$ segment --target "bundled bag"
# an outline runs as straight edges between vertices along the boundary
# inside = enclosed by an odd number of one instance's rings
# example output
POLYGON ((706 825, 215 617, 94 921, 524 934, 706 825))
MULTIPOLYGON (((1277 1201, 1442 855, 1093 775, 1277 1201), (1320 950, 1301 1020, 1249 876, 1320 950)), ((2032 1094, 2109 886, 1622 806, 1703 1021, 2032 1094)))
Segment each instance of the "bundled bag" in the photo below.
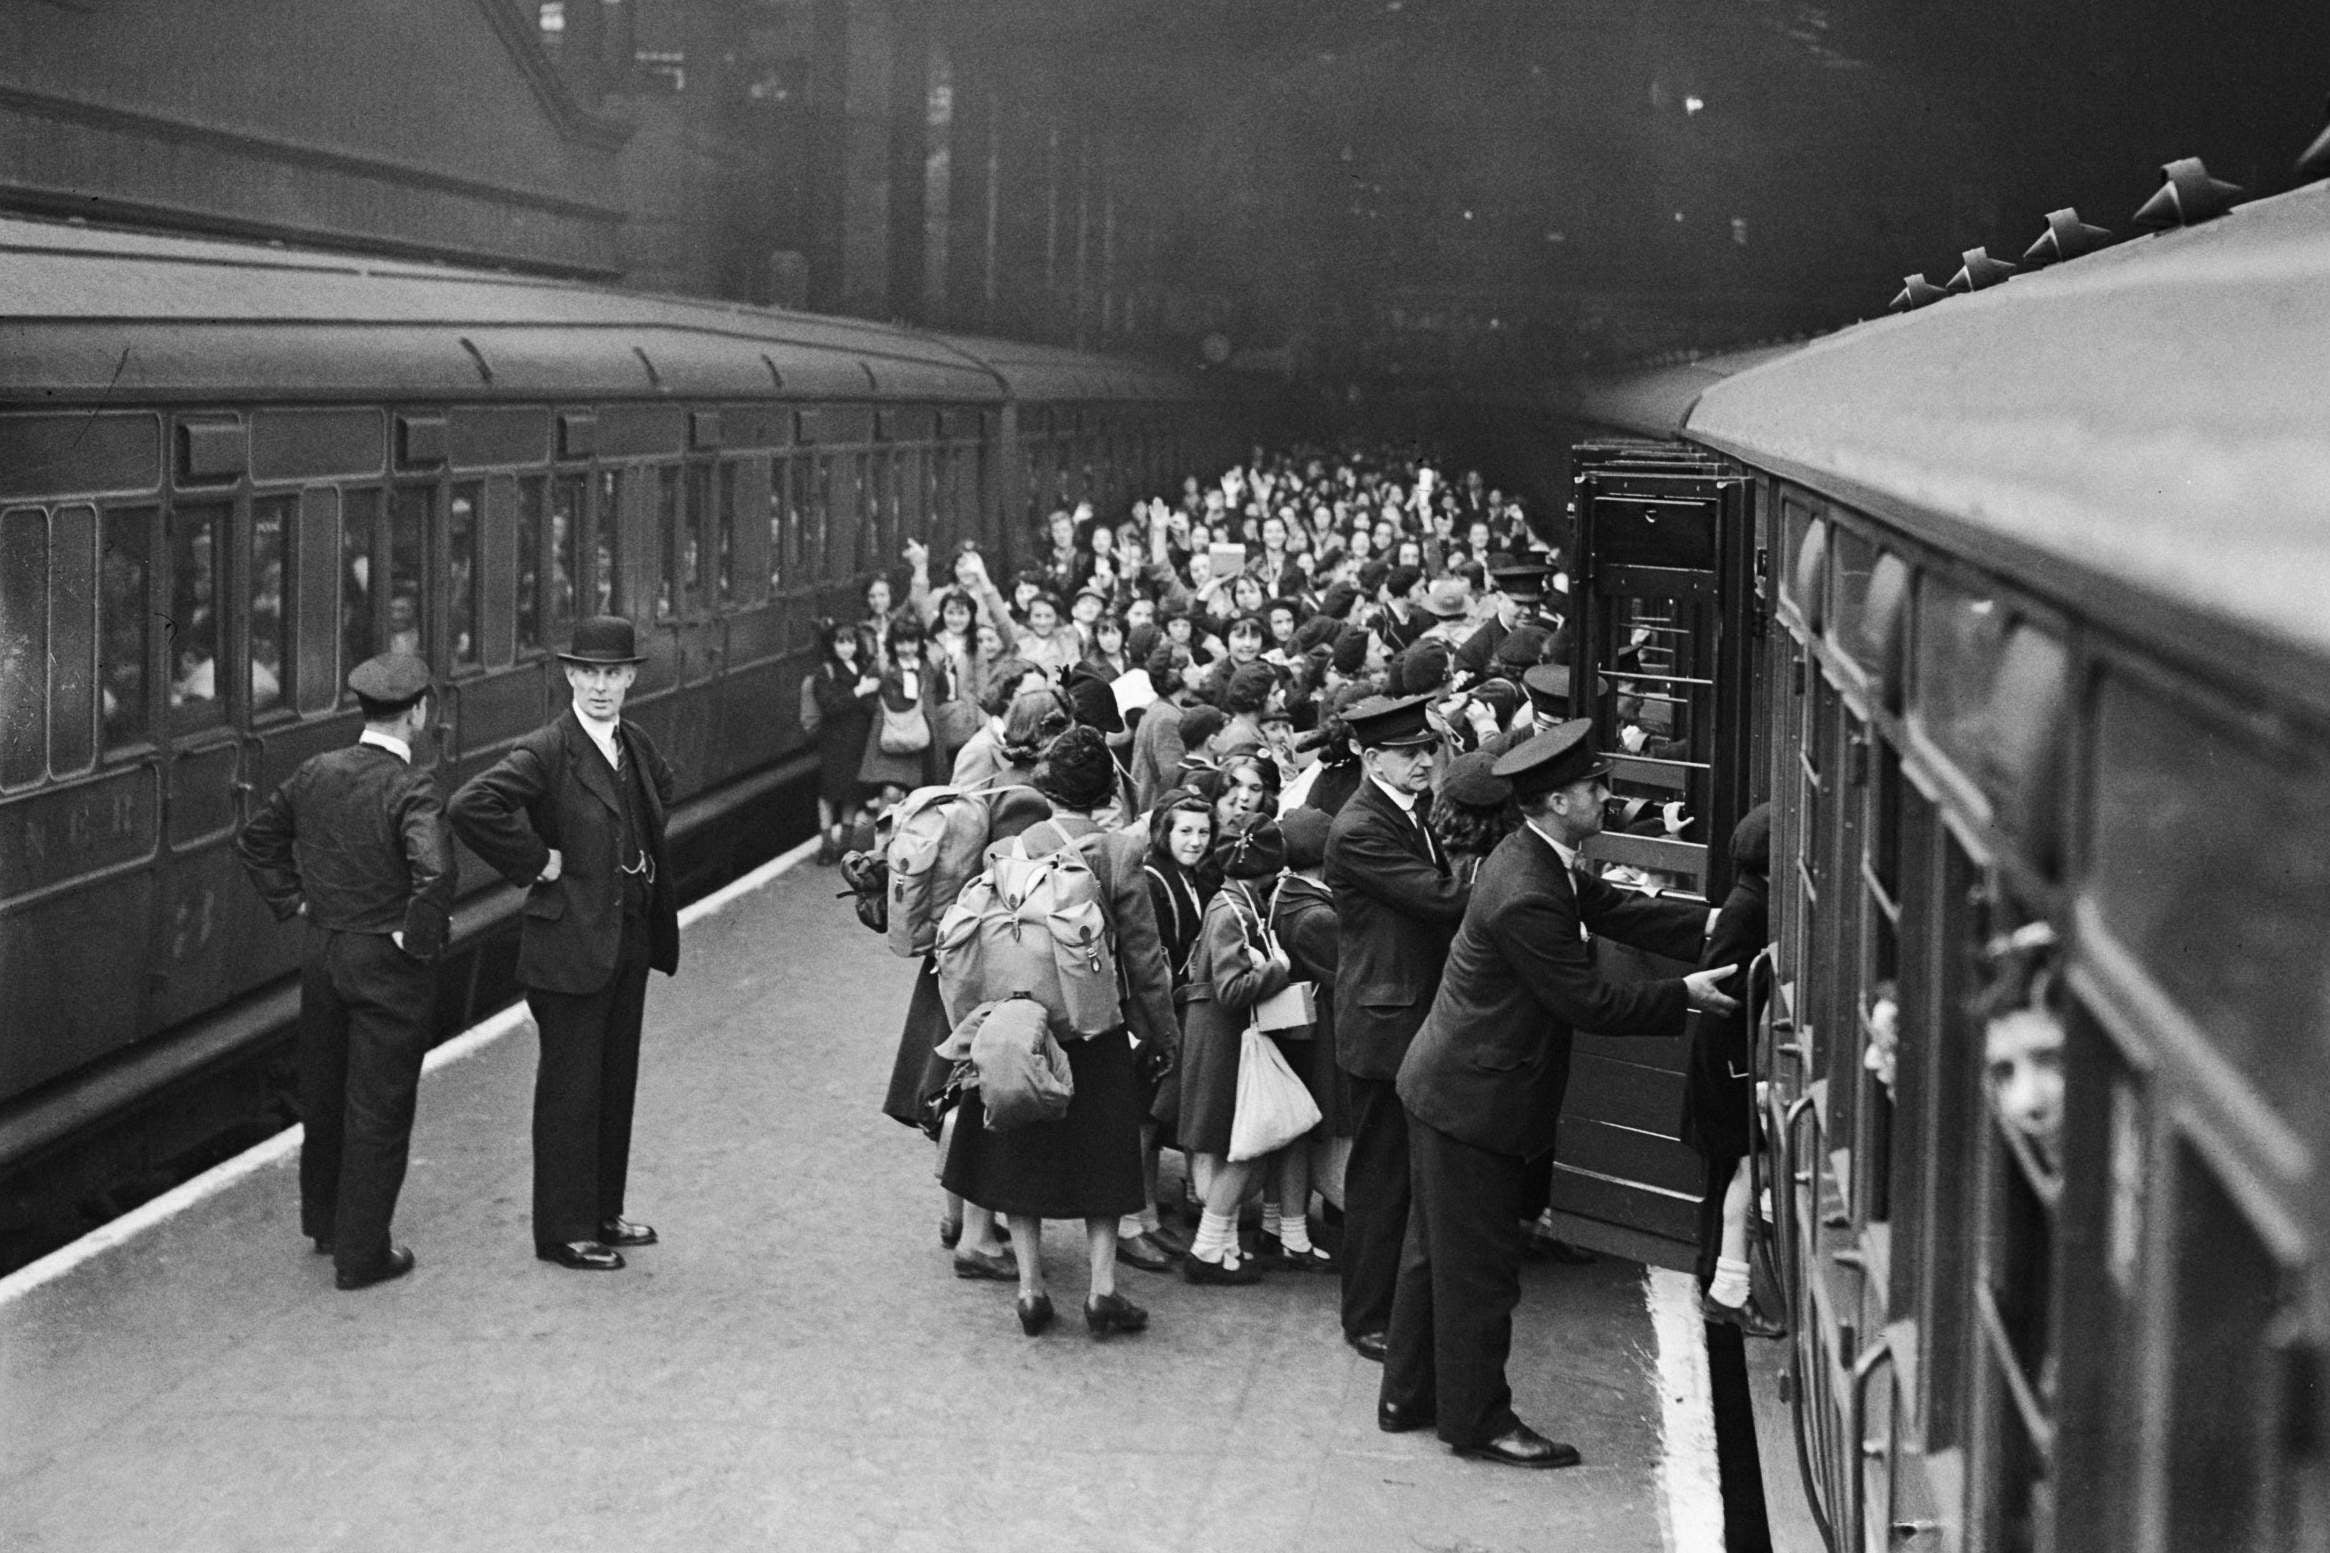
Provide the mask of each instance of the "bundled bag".
MULTIPOLYGON (((1260 1031, 1281 1034, 1291 1039, 1311 1037, 1317 1024, 1316 983, 1309 980, 1291 982, 1280 990, 1258 1001, 1253 1009, 1253 1023, 1260 1031)), ((1266 956, 1280 953, 1274 925, 1278 902, 1273 898, 1271 923, 1254 922, 1249 942, 1259 942, 1261 953, 1266 956)))
POLYGON ((887 894, 889 877, 882 859, 865 851, 851 850, 843 854, 839 861, 839 871, 847 888, 836 895, 852 899, 855 912, 862 925, 875 933, 886 933, 888 924, 887 894))
POLYGON ((956 900, 967 881, 981 871, 997 812, 1016 803, 1040 806, 1043 801, 1026 788, 978 789, 941 785, 915 789, 884 818, 890 832, 882 853, 888 872, 888 934, 892 952, 908 959, 932 953, 941 917, 956 900))
POLYGON ((1096 878, 1075 844, 1030 847, 1030 836, 1058 837, 1048 825, 988 848, 986 871, 968 882, 940 922, 934 948, 943 1001, 951 1017, 961 1018, 981 1002, 1017 996, 1032 999, 1049 1013, 1062 1033, 1088 1037, 1124 1024, 1117 965, 1096 878))
POLYGON ((936 1049, 941 1057, 968 1061, 981 1095, 987 1129, 1000 1132, 1064 1116, 1073 1097, 1073 1082, 1067 1056, 1051 1033, 1051 1015, 1031 998, 1017 996, 980 1003, 958 1022, 948 1041, 936 1049))
POLYGON ((1273 1042, 1250 1023, 1242 1033, 1240 1057, 1228 1160, 1238 1162, 1262 1157, 1299 1139, 1319 1124, 1323 1113, 1273 1042))
POLYGON ((918 754, 928 749, 932 741, 931 726, 924 714, 921 702, 917 700, 903 710, 893 708, 884 701, 880 708, 881 718, 877 734, 878 749, 885 755, 898 756, 918 754))

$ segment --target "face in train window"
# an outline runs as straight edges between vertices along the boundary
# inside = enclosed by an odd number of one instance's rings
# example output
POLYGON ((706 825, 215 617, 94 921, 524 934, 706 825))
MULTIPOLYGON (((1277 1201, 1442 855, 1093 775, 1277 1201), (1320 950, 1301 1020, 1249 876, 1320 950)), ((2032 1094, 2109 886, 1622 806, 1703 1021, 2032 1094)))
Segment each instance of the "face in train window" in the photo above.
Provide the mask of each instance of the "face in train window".
POLYGON ((171 706, 186 717, 217 704, 221 690, 216 672, 222 627, 218 545, 229 509, 223 506, 192 506, 174 510, 170 529, 172 602, 168 618, 170 633, 171 706))
POLYGON ((148 730, 148 676, 151 612, 147 591, 152 560, 156 512, 150 508, 106 512, 104 522, 104 547, 100 565, 101 706, 104 743, 108 751, 144 739, 148 730))
POLYGON ((2064 1107, 2063 1050, 2065 1026, 2059 991, 2057 941, 2047 923, 2033 923, 1993 943, 1987 952, 1989 980, 1980 997, 1986 1081, 2001 1120, 2032 1149, 2042 1166, 2053 1172, 2059 1160, 2064 1107))

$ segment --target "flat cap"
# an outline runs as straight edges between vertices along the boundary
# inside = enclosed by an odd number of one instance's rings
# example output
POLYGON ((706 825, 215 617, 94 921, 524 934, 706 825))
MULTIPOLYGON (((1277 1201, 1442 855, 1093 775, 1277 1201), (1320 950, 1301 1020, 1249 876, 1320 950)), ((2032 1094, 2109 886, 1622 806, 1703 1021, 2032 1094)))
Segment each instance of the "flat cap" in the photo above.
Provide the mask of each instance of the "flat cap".
POLYGON ((1424 695, 1396 697, 1372 697, 1347 710, 1343 718, 1355 741, 1363 748, 1403 748, 1437 743, 1439 736, 1429 725, 1427 710, 1431 697, 1424 695))
POLYGON ((1497 759, 1491 767, 1492 775, 1509 780, 1517 797, 1526 798, 1551 792, 1588 778, 1607 774, 1612 769, 1610 761, 1592 746, 1592 720, 1580 718, 1559 723, 1497 759))
POLYGON ((1539 713, 1557 713, 1566 715, 1570 706, 1571 672, 1567 666, 1559 663, 1541 663, 1527 670, 1523 676, 1523 684, 1539 713))
POLYGON ((1331 816, 1321 809, 1304 807, 1291 810, 1279 816, 1279 826, 1285 842, 1287 865, 1297 869, 1314 868, 1323 864, 1328 837, 1331 827, 1331 816))
POLYGON ((1450 801, 1472 808, 1490 809, 1500 806, 1512 796, 1513 788, 1509 781, 1495 774, 1492 769, 1498 757, 1485 749, 1469 753, 1452 762, 1442 780, 1441 791, 1450 801))
POLYGON ((366 701, 400 707, 416 700, 431 690, 431 676, 427 664, 419 657, 408 653, 390 652, 372 657, 359 664, 348 676, 347 685, 352 692, 366 701))

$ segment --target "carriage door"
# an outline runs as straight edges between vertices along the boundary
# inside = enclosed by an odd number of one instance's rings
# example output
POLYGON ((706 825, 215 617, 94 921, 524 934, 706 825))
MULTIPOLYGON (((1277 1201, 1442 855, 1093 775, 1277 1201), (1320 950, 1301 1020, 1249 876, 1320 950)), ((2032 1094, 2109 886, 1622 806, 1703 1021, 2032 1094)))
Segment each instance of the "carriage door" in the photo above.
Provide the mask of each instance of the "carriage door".
MULTIPOLYGON (((1573 711, 1596 721, 1596 738, 1614 760, 1612 812, 1583 853, 1615 883, 1655 884, 1666 894, 1718 904, 1729 885, 1728 841, 1747 794, 1754 552, 1748 480, 1695 450, 1620 446, 1576 450, 1573 711)), ((1656 1264, 1689 1268, 1694 1260, 1702 1163, 1678 1139, 1684 1041, 1605 1038, 1580 1031, 1557 1152, 1552 1202, 1566 1238, 1656 1264)), ((1690 969, 1609 942, 1596 943, 1599 964, 1619 977, 1669 977, 1690 969)))

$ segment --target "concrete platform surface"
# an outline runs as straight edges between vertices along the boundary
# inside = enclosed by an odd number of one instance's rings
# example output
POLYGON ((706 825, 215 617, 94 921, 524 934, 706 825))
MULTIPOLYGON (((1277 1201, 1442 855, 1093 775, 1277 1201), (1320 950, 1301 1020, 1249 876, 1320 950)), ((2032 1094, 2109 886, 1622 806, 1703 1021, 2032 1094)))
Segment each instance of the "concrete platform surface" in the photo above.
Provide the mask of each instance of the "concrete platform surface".
POLYGON ((1426 1435, 1384 1436, 1372 1421, 1378 1371, 1338 1341, 1334 1280, 1281 1273, 1250 1289, 1207 1289, 1123 1268, 1119 1286, 1154 1312, 1149 1333, 1095 1344, 1075 1318, 1084 1286, 1080 1232, 1057 1225, 1045 1248, 1063 1324, 1032 1342, 1017 1330, 1008 1285, 957 1281, 937 1240, 932 1149, 878 1112, 913 969, 852 921, 830 872, 801 866, 688 928, 680 976, 651 989, 630 1211, 665 1237, 613 1276, 567 1272, 534 1259, 528 1234, 530 1025, 428 1075, 397 1230, 421 1262, 402 1282, 344 1294, 298 1232, 296 1167, 288 1153, 52 1277, 22 1279, 0 1307, 0 1541, 14 1553, 108 1550, 534 1549, 1099 1550, 1655 1550, 1663 1546, 1660 1394, 1640 1266, 1531 1267, 1511 1371, 1522 1416, 1584 1450, 1584 1466, 1542 1475, 1460 1461, 1426 1435))

